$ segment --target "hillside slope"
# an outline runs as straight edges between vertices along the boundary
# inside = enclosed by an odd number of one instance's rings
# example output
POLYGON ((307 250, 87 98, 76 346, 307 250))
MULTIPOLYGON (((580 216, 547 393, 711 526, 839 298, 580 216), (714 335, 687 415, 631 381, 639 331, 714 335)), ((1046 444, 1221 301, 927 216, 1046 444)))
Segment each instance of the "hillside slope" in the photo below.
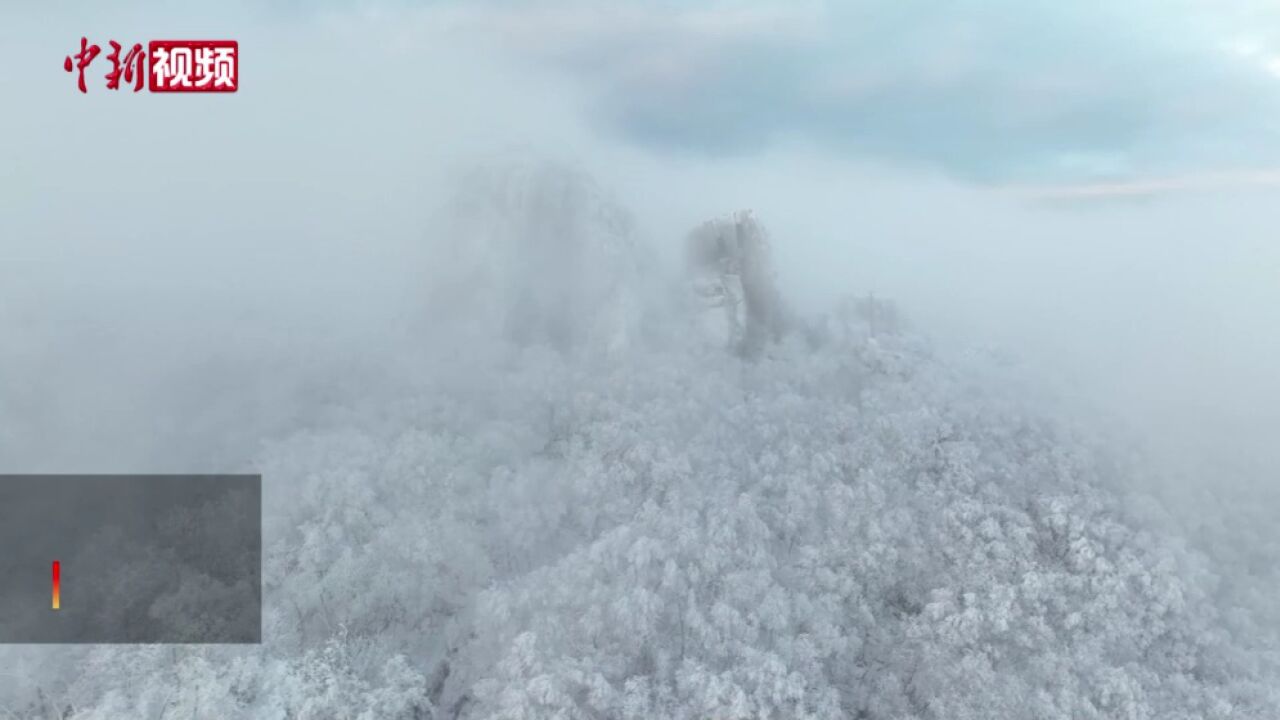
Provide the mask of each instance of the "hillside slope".
MULTIPOLYGON (((525 276, 518 267, 547 268, 556 259, 533 248, 530 260, 467 276, 513 288, 455 335, 437 334, 392 402, 350 402, 317 426, 279 436, 251 464, 266 477, 265 628, 261 648, 98 647, 58 661, 61 677, 31 709, 69 708, 73 717, 464 718, 1280 718, 1280 668, 1274 627, 1222 600, 1213 566, 1176 536, 1157 504, 1132 491, 1142 468, 1003 384, 933 352, 921 337, 899 332, 870 337, 854 318, 832 315, 744 360, 705 338, 693 307, 598 273, 525 276), (623 297, 643 309, 598 308, 623 297), (577 309, 571 319, 552 315, 566 302, 577 309), (493 342, 459 345, 481 333, 493 342)), ((604 217, 573 182, 553 173, 553 192, 515 193, 521 207, 537 206, 544 228, 583 228, 583 218, 604 217)), ((499 251, 522 233, 518 216, 483 231, 499 251)), ((515 212, 499 197, 484 213, 515 212)), ((589 258, 593 248, 572 246, 573 257, 589 258)), ((457 287, 433 300, 457 302, 457 287)))

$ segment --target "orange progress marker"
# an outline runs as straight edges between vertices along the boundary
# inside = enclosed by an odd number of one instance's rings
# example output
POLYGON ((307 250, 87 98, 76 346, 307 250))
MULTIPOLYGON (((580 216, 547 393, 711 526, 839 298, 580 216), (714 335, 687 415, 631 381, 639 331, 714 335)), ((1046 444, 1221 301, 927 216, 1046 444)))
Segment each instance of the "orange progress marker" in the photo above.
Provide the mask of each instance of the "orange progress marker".
POLYGON ((56 610, 60 609, 60 562, 56 560, 52 562, 52 609, 56 610))

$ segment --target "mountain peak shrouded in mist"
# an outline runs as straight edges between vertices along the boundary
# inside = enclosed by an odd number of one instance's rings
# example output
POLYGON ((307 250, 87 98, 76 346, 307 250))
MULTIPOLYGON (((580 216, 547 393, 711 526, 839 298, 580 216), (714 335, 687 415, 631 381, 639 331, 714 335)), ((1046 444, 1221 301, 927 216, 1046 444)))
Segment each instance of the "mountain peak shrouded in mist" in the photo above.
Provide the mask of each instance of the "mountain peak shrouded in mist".
POLYGON ((423 271, 439 342, 462 351, 468 379, 420 366, 397 399, 348 397, 349 414, 275 438, 252 461, 268 479, 263 646, 190 649, 174 655, 143 647, 93 647, 55 676, 78 719, 165 715, 225 717, 498 718, 1272 718, 1280 708, 1275 632, 1256 604, 1221 605, 1222 586, 1208 560, 1172 533, 1159 508, 1131 490, 1143 468, 994 383, 934 355, 923 338, 902 329, 890 303, 872 297, 844 302, 823 321, 822 342, 802 342, 771 324, 789 315, 773 280, 762 225, 740 212, 698 226, 687 238, 690 267, 673 275, 652 261, 626 212, 584 175, 553 165, 505 162, 481 167, 466 179, 430 239, 435 264, 423 271), (729 334, 708 345, 699 328, 705 312, 729 334), (740 352, 753 331, 767 340, 767 352, 740 352))
POLYGON ((477 165, 465 172, 453 201, 443 209, 441 223, 428 239, 433 248, 429 284, 434 294, 430 312, 462 320, 473 332, 494 332, 517 344, 549 344, 562 350, 585 346, 621 349, 638 333, 642 271, 651 261, 637 240, 632 216, 589 176, 572 168, 522 153, 477 165))
MULTIPOLYGON (((2 2, 0 149, 0 473, 261 473, 263 512, 200 513, 159 532, 261 526, 261 645, 0 645, 0 718, 27 720, 847 720, 1280 720, 1280 213, 1280 0, 1066 2, 491 0, 351 0, 189 3, 83 2, 2 2), (196 84, 201 45, 237 43, 244 79, 235 93, 162 95, 109 86, 129 48, 185 37, 196 84)), ((57 551, 60 610, 52 615, 48 559, 1 581, 34 597, 0 625, 64 618, 95 602, 76 556, 110 577, 125 618, 212 628, 244 594, 173 572, 149 589, 136 579, 154 557, 106 537, 83 553, 57 551)), ((35 524, 52 509, 0 493, 0 509, 35 524)))

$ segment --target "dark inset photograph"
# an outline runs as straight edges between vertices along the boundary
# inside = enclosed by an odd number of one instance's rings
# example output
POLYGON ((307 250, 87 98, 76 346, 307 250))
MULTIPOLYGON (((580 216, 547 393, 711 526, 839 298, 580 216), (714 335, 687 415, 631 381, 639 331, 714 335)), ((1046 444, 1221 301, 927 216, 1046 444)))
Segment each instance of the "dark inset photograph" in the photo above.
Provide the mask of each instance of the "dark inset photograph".
POLYGON ((0 475, 0 546, 7 549, 0 562, 0 643, 255 643, 261 640, 261 478, 253 476, 0 475))

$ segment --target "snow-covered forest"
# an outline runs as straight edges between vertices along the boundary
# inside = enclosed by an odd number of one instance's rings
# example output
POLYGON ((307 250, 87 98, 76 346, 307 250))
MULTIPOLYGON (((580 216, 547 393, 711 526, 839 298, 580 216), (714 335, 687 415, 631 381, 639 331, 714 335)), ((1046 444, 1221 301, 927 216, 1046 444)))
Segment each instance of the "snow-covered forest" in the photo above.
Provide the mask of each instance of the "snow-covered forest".
MULTIPOLYGON (((1280 630, 1274 538, 1256 516, 1235 521, 1208 503, 1198 528, 1168 510, 1143 479, 1152 471, 1130 447, 1085 421, 1033 399, 988 356, 940 353, 889 302, 850 288, 850 299, 808 316, 791 308, 771 269, 768 219, 737 211, 689 230, 685 270, 673 273, 656 260, 628 211, 584 175, 553 164, 484 163, 466 177, 427 246, 420 301, 402 332, 424 338, 392 359, 362 347, 353 365, 291 385, 218 383, 240 366, 188 368, 180 383, 208 383, 157 427, 193 418, 204 436, 228 438, 216 456, 265 475, 264 637, 261 647, 178 646, 4 647, 0 698, 8 718, 510 719, 1001 718, 1273 718, 1280 715, 1280 630), (265 440, 234 443, 248 421, 265 440)), ((4 377, 1 413, 8 448, 34 428, 19 412, 24 388, 4 377)))
MULTIPOLYGON (((0 4, 0 473, 262 474, 262 644, 258 645, 0 645, 0 720, 1280 720, 1280 124, 1280 5, 1274 0, 947 3, 925 0, 221 0, 0 4), (233 40, 243 52, 235 93, 108 90, 111 51, 164 38, 233 40), (102 50, 77 84, 82 38, 102 50)), ((116 627, 187 621, 199 630, 248 588, 170 573, 154 586, 182 589, 145 608, 124 601, 116 627)), ((102 542, 80 555, 128 601, 149 556, 102 542)), ((63 609, 87 606, 82 575, 62 556, 63 609)), ((42 559, 27 616, 49 619, 42 559)))

